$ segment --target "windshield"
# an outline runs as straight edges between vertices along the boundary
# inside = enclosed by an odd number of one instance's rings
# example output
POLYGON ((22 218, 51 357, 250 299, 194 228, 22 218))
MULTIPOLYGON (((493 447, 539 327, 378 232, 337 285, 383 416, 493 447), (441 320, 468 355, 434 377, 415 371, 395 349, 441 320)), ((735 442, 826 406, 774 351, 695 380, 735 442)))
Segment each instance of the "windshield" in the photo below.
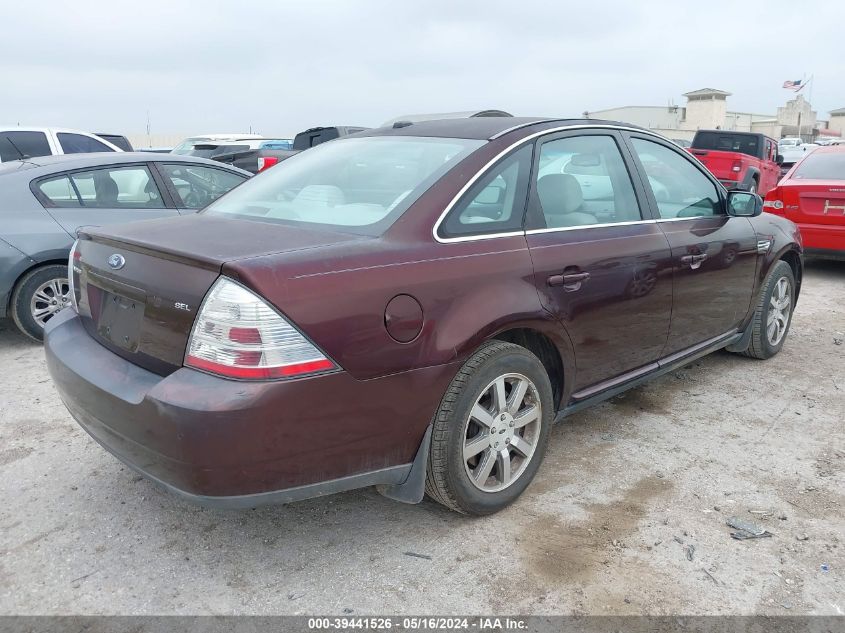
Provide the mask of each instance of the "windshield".
POLYGON ((456 163, 482 145, 485 141, 447 138, 389 137, 351 138, 332 141, 307 150, 242 185, 207 208, 204 212, 217 215, 227 215, 293 225, 327 225, 339 230, 375 236, 384 232, 423 192, 456 163))
POLYGON ((806 157, 798 167, 792 177, 795 179, 832 180, 845 181, 845 152, 839 153, 816 152, 806 157))

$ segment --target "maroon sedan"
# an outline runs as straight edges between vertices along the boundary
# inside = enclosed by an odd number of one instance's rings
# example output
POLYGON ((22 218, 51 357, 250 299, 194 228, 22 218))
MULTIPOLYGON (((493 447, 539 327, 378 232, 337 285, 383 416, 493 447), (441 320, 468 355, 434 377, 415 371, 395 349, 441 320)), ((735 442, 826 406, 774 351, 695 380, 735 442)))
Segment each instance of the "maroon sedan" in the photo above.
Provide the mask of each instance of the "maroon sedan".
POLYGON ((524 492, 540 466, 553 422, 721 347, 763 359, 782 349, 801 283, 802 255, 799 233, 790 220, 761 212, 762 200, 749 192, 728 192, 698 161, 669 141, 646 130, 593 120, 480 118, 397 124, 321 145, 245 183, 198 215, 87 231, 81 235, 69 259, 74 305, 50 321, 45 338, 49 370, 70 413, 101 445, 137 471, 187 499, 220 506, 249 507, 375 485, 389 498, 418 503, 425 494, 457 511, 481 515, 499 510, 524 492))

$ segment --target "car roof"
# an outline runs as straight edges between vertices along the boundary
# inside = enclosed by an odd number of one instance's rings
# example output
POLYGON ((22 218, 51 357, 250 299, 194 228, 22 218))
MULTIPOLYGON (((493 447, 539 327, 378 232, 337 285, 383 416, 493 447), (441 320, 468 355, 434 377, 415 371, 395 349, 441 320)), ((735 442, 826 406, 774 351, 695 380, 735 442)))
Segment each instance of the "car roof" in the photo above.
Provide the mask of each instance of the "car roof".
POLYGON ((39 169, 44 173, 50 173, 67 170, 91 168, 109 165, 117 165, 129 163, 152 162, 203 164, 239 173, 248 176, 253 176, 250 172, 219 162, 198 157, 172 154, 158 154, 150 152, 101 152, 94 153, 54 155, 29 158, 24 160, 12 161, 2 163, 3 169, 0 174, 14 173, 24 169, 39 169))
POLYGON ((556 124, 561 127, 578 126, 609 126, 637 129, 645 129, 638 126, 621 122, 596 119, 536 117, 471 117, 421 121, 402 126, 402 121, 391 126, 371 129, 354 135, 358 137, 367 136, 411 136, 459 138, 482 140, 490 140, 511 131, 523 128, 527 129, 542 124, 556 124))

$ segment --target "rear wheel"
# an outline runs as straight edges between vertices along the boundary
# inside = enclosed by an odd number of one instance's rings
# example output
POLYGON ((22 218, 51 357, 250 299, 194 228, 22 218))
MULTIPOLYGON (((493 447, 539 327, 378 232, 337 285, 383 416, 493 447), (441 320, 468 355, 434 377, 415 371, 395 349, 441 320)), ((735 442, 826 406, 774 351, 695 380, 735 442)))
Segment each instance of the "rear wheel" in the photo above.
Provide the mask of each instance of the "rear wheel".
POLYGON ((791 323, 791 317, 795 301, 795 281, 792 269, 787 262, 779 261, 773 268, 766 280, 752 322, 752 336, 748 349, 743 353, 747 356, 762 359, 770 358, 779 352, 783 346, 791 323))
POLYGON ((548 376, 541 362, 525 348, 509 343, 493 341, 481 347, 463 366, 447 390, 435 419, 427 472, 426 491, 431 498, 456 511, 468 514, 483 515, 498 511, 512 502, 524 491, 535 475, 543 458, 553 417, 552 391, 548 376))
POLYGON ((67 277, 67 267, 60 265, 49 265, 30 271, 19 280, 12 295, 11 304, 11 315, 15 324, 22 333, 37 341, 43 340, 44 326, 58 312, 71 303, 69 283, 67 277))

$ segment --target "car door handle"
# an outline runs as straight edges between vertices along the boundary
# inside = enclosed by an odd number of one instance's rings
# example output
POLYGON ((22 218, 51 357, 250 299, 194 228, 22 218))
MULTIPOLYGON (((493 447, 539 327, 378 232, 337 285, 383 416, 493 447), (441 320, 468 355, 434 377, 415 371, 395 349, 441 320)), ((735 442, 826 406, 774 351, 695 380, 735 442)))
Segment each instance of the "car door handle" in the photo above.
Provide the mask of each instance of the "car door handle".
POLYGON ((695 255, 687 255, 680 258, 682 263, 688 264, 691 269, 695 270, 700 267, 702 262, 706 260, 708 256, 705 254, 699 254, 695 255))
POLYGON ((565 291, 576 291, 580 289, 582 282, 587 280, 590 276, 590 272, 581 272, 579 273, 570 273, 550 276, 547 280, 548 286, 563 286, 565 291))

